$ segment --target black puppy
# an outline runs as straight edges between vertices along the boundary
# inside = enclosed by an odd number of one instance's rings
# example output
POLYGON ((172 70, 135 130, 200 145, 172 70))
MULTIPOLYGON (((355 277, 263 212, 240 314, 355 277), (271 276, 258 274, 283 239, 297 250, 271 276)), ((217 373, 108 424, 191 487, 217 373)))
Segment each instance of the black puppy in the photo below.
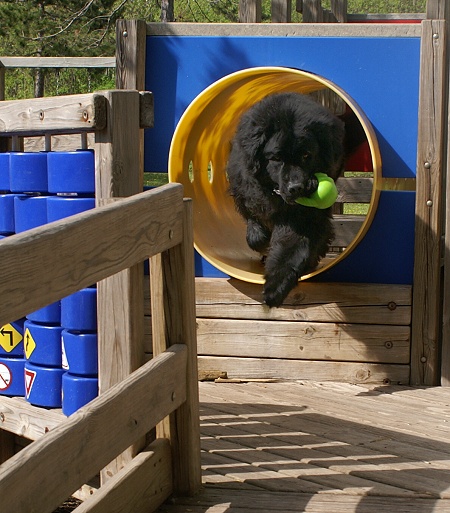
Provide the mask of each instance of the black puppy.
POLYGON ((265 255, 265 283, 263 292, 265 303, 271 307, 280 306, 300 277, 314 270, 325 255, 334 235, 331 220, 331 208, 322 210, 312 207, 303 206, 295 202, 296 198, 309 196, 319 187, 315 173, 322 172, 336 180, 342 171, 344 162, 344 124, 327 109, 305 95, 294 93, 282 93, 268 96, 250 108, 241 118, 233 141, 227 168, 230 193, 234 199, 237 210, 247 221, 247 243, 252 249, 265 255))

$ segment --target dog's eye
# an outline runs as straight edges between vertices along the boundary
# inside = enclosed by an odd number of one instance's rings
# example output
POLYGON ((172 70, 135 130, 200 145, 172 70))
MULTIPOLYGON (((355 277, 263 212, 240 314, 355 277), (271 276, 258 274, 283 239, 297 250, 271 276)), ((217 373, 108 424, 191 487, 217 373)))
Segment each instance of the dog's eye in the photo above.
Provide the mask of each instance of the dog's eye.
POLYGON ((302 156, 302 159, 305 161, 310 159, 311 155, 311 153, 309 152, 304 152, 302 156))

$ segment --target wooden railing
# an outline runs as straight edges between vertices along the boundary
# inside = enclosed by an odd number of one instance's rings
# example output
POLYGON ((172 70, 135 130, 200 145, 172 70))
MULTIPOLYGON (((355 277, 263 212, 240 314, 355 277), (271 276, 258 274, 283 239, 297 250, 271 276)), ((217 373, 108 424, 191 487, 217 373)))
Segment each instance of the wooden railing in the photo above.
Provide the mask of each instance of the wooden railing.
POLYGON ((0 292, 2 299, 0 326, 98 281, 99 397, 68 418, 60 412, 34 407, 21 398, 0 397, 0 454, 5 461, 0 468, 1 511, 7 513, 50 512, 102 470, 100 487, 76 511, 105 512, 115 510, 134 512, 153 511, 172 493, 192 494, 200 486, 200 458, 191 201, 183 199, 182 185, 173 184, 140 194, 139 153, 133 145, 141 126, 148 126, 150 106, 147 95, 132 91, 111 91, 99 94, 5 102, 0 106, 0 135, 10 136, 92 131, 96 134, 96 182, 97 208, 2 240, 0 244, 0 292), (144 365, 142 261, 152 258, 152 281, 161 285, 152 292, 154 358, 144 365), (13 456, 15 435, 24 436, 35 441, 13 456), (145 448, 145 437, 157 425, 157 439, 145 448))

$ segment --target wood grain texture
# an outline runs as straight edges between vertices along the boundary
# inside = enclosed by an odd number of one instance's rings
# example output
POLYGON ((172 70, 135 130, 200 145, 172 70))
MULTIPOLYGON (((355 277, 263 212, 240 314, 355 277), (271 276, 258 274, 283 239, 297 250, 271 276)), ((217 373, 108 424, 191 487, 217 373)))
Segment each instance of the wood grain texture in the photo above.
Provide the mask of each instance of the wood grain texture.
POLYGON ((239 0, 239 22, 248 24, 249 23, 260 23, 262 18, 262 4, 261 0, 239 0))
POLYGON ((260 510, 269 513, 367 513, 394 511, 401 513, 449 513, 448 482, 450 470, 448 455, 449 426, 445 422, 449 393, 443 388, 420 388, 297 381, 293 383, 200 383, 204 489, 194 498, 180 498, 163 506, 158 512, 179 513, 189 511, 196 513, 255 513, 260 510))
POLYGON ((448 93, 444 88, 447 82, 446 49, 446 31, 445 22, 425 20, 422 24, 423 31, 421 51, 421 71, 419 105, 416 204, 414 286, 413 301, 411 374, 412 384, 437 384, 439 380, 439 354, 441 271, 441 249, 443 194, 444 125, 447 121, 445 97, 448 93))
POLYGON ((186 388, 187 401, 173 413, 159 429, 159 436, 167 436, 171 441, 173 453, 174 475, 174 491, 179 494, 193 494, 197 492, 201 484, 199 416, 198 395, 197 340, 196 335, 194 266, 193 244, 192 200, 185 200, 183 215, 184 234, 182 243, 163 253, 161 257, 150 262, 151 281, 150 286, 152 297, 152 322, 153 332, 165 332, 165 337, 155 334, 153 351, 157 355, 166 344, 186 343, 188 350, 188 362, 186 388))
POLYGON ((199 23, 169 23, 147 23, 147 36, 170 35, 174 36, 178 35, 203 37, 214 36, 244 36, 303 37, 395 37, 420 38, 421 34, 420 24, 371 24, 363 23, 359 24, 315 23, 242 23, 215 23, 211 24, 199 23))
POLYGON ((62 413, 60 409, 51 409, 37 408, 30 404, 22 397, 12 397, 0 396, 0 415, 2 420, 0 427, 5 430, 28 439, 33 440, 37 439, 52 430, 67 418, 62 413))
POLYGON ((46 132, 59 133, 69 133, 86 131, 101 130, 106 126, 106 102, 103 94, 93 93, 91 94, 46 98, 40 98, 21 100, 5 101, 1 104, 0 115, 0 135, 41 135, 46 132))
POLYGON ((410 359, 410 328, 406 326, 390 326, 374 325, 272 321, 233 320, 227 319, 197 319, 198 355, 208 355, 237 357, 281 358, 285 359, 393 363, 409 364, 410 359))
POLYGON ((184 345, 173 346, 115 386, 75 413, 57 428, 24 449, 0 468, 0 494, 2 498, 2 510, 6 512, 27 513, 34 511, 51 511, 93 476, 119 453, 151 429, 157 422, 176 408, 185 400, 186 357, 187 353, 184 345))
POLYGON ((411 287, 407 285, 318 283, 302 282, 294 289, 280 308, 271 309, 262 303, 262 286, 255 284, 246 283, 233 279, 220 279, 196 278, 197 317, 244 319, 277 320, 319 322, 333 322, 402 325, 409 325, 411 320, 411 287))
POLYGON ((132 461, 82 504, 74 510, 74 513, 148 513, 158 508, 172 493, 172 473, 170 444, 168 440, 159 439, 155 441, 143 451, 136 456, 132 461))
POLYGON ((286 23, 291 22, 292 6, 290 1, 284 0, 273 0, 271 4, 271 21, 275 23, 286 23))
POLYGON ((181 241, 182 233, 182 223, 180 217, 182 210, 182 186, 172 184, 128 198, 100 209, 94 209, 2 240, 0 246, 0 288, 3 299, 0 314, 0 325, 8 323, 74 292, 149 257, 181 241), (39 294, 29 292, 38 290, 39 294))
POLYGON ((357 363, 349 362, 315 361, 275 359, 204 356, 199 356, 199 379, 213 379, 224 376, 230 379, 270 379, 293 380, 299 379, 342 382, 347 383, 375 383, 382 384, 388 382, 399 384, 409 384, 410 365, 357 363))

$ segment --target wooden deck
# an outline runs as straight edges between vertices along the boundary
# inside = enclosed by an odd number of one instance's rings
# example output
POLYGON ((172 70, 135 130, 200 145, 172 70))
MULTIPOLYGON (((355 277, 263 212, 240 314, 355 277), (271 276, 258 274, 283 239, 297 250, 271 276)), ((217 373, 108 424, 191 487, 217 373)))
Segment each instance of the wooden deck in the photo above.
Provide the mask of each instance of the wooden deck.
POLYGON ((334 383, 308 382, 200 383, 201 440, 204 488, 200 494, 190 499, 174 499, 160 508, 159 513, 249 513, 253 512, 364 513, 392 512, 397 513, 450 513, 450 388, 415 388, 392 386, 369 386, 334 383))

